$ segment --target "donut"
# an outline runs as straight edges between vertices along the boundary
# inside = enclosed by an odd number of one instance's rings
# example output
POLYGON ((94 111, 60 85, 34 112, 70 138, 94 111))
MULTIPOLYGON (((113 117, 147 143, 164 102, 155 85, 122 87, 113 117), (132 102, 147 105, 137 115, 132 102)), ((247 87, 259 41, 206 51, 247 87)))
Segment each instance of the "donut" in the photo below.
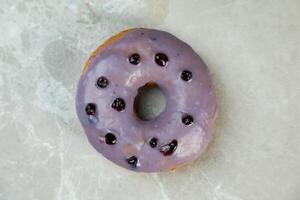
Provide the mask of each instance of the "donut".
POLYGON ((192 162, 205 150, 212 137, 213 125, 217 115, 217 101, 212 79, 208 68, 199 56, 189 45, 167 32, 152 29, 134 28, 120 33, 109 39, 92 53, 84 68, 77 87, 76 106, 77 115, 91 145, 107 159, 124 168, 138 172, 156 172, 173 170, 192 162), (144 102, 136 102, 140 93, 140 89, 160 89, 165 97, 165 107, 159 115, 152 119, 144 118, 140 115, 137 105, 144 102))

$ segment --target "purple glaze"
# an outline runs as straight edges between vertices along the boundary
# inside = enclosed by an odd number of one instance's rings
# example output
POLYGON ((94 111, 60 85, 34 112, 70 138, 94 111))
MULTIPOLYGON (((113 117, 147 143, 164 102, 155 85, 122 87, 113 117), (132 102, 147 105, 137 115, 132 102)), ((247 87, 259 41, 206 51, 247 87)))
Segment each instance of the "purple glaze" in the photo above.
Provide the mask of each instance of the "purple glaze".
POLYGON ((87 71, 81 76, 79 81, 76 102, 77 114, 89 140, 96 150, 113 162, 127 169, 143 172, 153 172, 171 170, 189 163, 195 160, 207 146, 212 134, 212 128, 217 112, 217 103, 212 81, 206 66, 199 56, 195 53, 191 47, 174 36, 166 32, 155 30, 138 28, 131 30, 124 36, 104 48, 89 62, 87 71), (142 121, 136 116, 133 106, 138 89, 149 82, 156 82, 165 94, 167 103, 164 111, 158 117, 151 121, 142 121), (111 108, 113 100, 120 97, 126 102, 126 109, 120 112, 111 108), (177 146, 171 154, 166 156, 159 150, 174 140, 178 141, 177 146), (167 66, 161 67, 155 61, 156 53, 165 53, 168 58, 167 66), (88 103, 95 103, 97 107, 96 113, 93 117, 86 114, 85 108, 88 103), (106 77, 110 84, 105 88, 100 88, 96 86, 97 79, 102 76, 106 77), (105 143, 105 137, 106 133, 113 133, 117 139, 117 143, 110 145, 105 143), (181 80, 181 73, 184 69, 192 72, 192 79, 188 81, 181 80), (139 54, 140 62, 136 65, 131 64, 127 59, 134 54, 139 54), (193 116, 193 123, 189 125, 182 124, 182 117, 188 115, 193 116), (135 167, 127 163, 127 159, 135 155, 138 161, 135 167), (154 148, 149 145, 150 138, 158 138, 158 145, 154 148))

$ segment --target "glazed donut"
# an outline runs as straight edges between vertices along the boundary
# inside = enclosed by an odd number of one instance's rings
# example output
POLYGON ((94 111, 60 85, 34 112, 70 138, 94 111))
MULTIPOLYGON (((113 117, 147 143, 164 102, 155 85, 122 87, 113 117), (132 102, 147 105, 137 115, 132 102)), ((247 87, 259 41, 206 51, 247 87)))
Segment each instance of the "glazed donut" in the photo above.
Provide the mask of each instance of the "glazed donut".
POLYGON ((171 170, 187 164, 195 160, 207 146, 211 138, 213 125, 217 114, 217 102, 212 80, 207 67, 202 60, 193 50, 190 46, 167 32, 152 29, 136 28, 121 32, 108 40, 93 53, 86 64, 78 84, 76 100, 77 115, 92 146, 105 157, 118 165, 131 170, 141 172, 154 172, 171 170), (159 87, 165 95, 167 105, 160 115, 151 120, 140 117, 135 105, 138 92, 141 87, 159 87))

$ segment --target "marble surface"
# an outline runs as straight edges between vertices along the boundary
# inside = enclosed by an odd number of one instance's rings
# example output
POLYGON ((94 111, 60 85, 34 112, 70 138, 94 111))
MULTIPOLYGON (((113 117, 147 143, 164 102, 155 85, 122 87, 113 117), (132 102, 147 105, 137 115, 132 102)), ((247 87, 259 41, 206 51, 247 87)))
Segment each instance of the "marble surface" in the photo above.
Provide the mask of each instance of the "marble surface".
POLYGON ((0 200, 88 200, 113 199, 150 200, 154 199, 175 200, 184 199, 221 200, 300 200, 300 105, 300 1, 296 0, 183 0, 62 0, 0 0, 0 26, 1 30, 0 47, 0 200), (121 168, 104 159, 90 146, 77 118, 75 112, 74 98, 78 79, 82 68, 90 53, 109 36, 124 29, 137 26, 162 29, 171 32, 192 45, 208 65, 215 80, 220 106, 220 114, 215 131, 213 141, 204 155, 193 164, 175 172, 151 174, 135 173, 121 168))

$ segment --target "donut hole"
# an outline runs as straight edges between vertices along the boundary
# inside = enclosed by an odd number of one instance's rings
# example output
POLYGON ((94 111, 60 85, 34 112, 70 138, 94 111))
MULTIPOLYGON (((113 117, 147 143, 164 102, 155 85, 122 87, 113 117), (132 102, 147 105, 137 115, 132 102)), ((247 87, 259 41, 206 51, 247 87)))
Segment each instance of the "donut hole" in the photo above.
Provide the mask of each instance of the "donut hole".
POLYGON ((145 121, 149 121, 153 120, 159 116, 165 109, 166 105, 166 97, 164 93, 157 83, 153 82, 148 82, 143 86, 138 89, 138 91, 137 95, 134 100, 134 111, 139 120, 145 121))

